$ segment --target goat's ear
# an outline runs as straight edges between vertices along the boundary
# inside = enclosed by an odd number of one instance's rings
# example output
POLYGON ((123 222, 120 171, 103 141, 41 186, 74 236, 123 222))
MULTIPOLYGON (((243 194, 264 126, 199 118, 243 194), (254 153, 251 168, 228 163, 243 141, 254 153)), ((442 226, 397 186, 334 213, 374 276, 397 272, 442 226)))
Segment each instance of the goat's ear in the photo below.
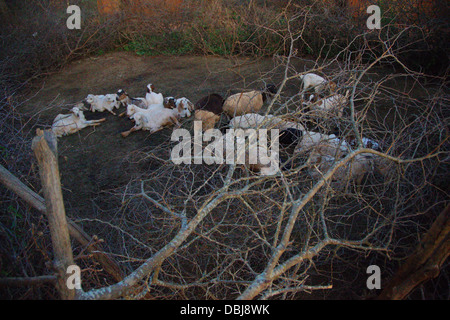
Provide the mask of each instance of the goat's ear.
POLYGON ((178 107, 178 111, 181 112, 184 110, 184 102, 183 101, 179 103, 178 107))

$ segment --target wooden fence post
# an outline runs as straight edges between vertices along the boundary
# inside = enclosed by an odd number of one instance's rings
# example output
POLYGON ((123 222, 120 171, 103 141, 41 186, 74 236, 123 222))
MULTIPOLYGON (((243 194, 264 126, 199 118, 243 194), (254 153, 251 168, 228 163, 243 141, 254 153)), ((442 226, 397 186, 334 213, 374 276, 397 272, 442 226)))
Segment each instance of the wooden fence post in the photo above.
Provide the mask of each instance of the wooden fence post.
POLYGON ((63 300, 71 300, 75 298, 75 290, 68 288, 66 284, 67 278, 66 270, 69 266, 74 264, 73 256, 62 195, 58 165, 57 152, 57 143, 56 136, 49 130, 44 131, 37 129, 37 135, 32 142, 32 147, 38 162, 41 181, 43 189, 52 241, 54 256, 54 265, 57 276, 56 286, 63 300))

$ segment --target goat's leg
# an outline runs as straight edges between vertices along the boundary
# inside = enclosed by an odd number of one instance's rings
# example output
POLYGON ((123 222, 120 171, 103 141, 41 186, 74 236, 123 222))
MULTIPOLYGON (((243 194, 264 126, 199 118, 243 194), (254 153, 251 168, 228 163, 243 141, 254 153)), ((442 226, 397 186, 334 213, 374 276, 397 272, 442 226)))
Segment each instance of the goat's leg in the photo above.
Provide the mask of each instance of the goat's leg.
POLYGON ((87 120, 85 123, 90 126, 96 126, 101 124, 99 123, 106 121, 106 118, 101 118, 103 119, 95 120, 87 120))
POLYGON ((126 137, 133 132, 138 130, 141 129, 141 126, 137 127, 136 126, 127 131, 121 133, 122 137, 126 137))
POLYGON ((174 116, 174 117, 171 118, 172 123, 174 124, 175 128, 177 128, 181 127, 181 123, 179 122, 178 118, 174 116))
POLYGON ((150 134, 152 134, 163 129, 163 126, 161 126, 155 129, 153 127, 150 131, 150 134))

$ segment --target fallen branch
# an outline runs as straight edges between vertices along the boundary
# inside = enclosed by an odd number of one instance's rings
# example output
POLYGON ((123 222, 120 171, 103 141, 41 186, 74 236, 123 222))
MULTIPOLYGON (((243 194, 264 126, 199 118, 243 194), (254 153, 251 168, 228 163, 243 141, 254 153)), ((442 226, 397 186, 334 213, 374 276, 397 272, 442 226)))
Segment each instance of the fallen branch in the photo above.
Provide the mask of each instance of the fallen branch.
POLYGON ((450 205, 442 211, 421 241, 413 254, 408 258, 381 293, 378 298, 380 300, 400 300, 405 298, 419 285, 429 280, 438 276, 441 267, 450 254, 450 240, 449 236, 450 230, 450 205))

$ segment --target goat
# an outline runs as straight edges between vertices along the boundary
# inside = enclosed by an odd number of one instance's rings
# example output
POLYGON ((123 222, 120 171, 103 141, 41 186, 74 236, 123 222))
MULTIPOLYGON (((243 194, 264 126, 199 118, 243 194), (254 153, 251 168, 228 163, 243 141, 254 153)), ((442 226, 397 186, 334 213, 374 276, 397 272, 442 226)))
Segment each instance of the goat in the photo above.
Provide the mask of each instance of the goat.
POLYGON ((256 90, 245 92, 240 93, 229 96, 225 101, 223 105, 223 110, 228 116, 233 117, 242 115, 248 113, 254 112, 258 112, 262 108, 263 104, 277 92, 277 88, 273 85, 269 84, 262 90, 256 90))
POLYGON ((164 98, 164 107, 172 109, 176 108, 181 118, 182 117, 189 117, 191 116, 191 112, 194 110, 194 106, 191 101, 184 97, 176 99, 172 97, 168 97, 164 98))
MULTIPOLYGON (((148 108, 141 108, 133 104, 131 104, 127 106, 127 108, 126 113, 129 118, 133 120, 134 119, 134 115, 139 112, 144 112, 148 111, 149 113, 155 110, 160 109, 164 109, 164 105, 160 104, 157 104, 148 106, 148 108)), ((171 110, 173 109, 169 109, 167 110, 171 110)))
POLYGON ((122 89, 119 89, 117 93, 116 92, 117 98, 121 106, 125 106, 125 107, 130 104, 133 104, 141 108, 147 108, 148 106, 147 100, 144 98, 134 98, 129 96, 129 94, 122 89))
POLYGON ((57 137, 65 136, 66 135, 72 134, 88 126, 96 126, 107 119, 104 118, 99 120, 86 120, 83 111, 81 111, 85 108, 75 106, 70 110, 71 114, 58 114, 55 118, 52 125, 52 130, 57 137))
POLYGON ((303 75, 299 75, 300 80, 302 81, 301 92, 305 92, 312 88, 316 94, 317 93, 322 92, 327 86, 333 93, 336 89, 336 85, 334 82, 328 81, 324 78, 316 74, 312 73, 308 73, 303 75))
POLYGON ((165 126, 175 125, 177 127, 181 126, 178 120, 178 113, 174 110, 166 108, 154 108, 152 109, 142 110, 133 114, 133 118, 135 122, 135 126, 129 130, 120 134, 124 137, 127 137, 131 133, 138 130, 147 130, 151 133, 161 130, 165 126))
POLYGON ((309 156, 308 162, 314 161, 314 159, 318 157, 323 155, 327 155, 339 158, 343 155, 347 154, 350 150, 350 146, 345 140, 337 138, 335 134, 328 135, 315 132, 305 131, 302 136, 302 138, 294 149, 294 153, 302 155, 308 154, 309 156))
POLYGON ((279 157, 278 153, 272 150, 269 152, 268 147, 260 144, 256 141, 256 137, 250 135, 254 134, 244 130, 244 136, 237 135, 232 131, 223 135, 221 139, 206 146, 203 155, 209 154, 217 156, 224 160, 225 156, 225 148, 233 147, 233 159, 227 158, 229 164, 243 165, 251 171, 265 176, 277 174, 280 170, 279 165, 279 157), (249 141, 246 142, 245 135, 250 136, 249 141), (217 154, 219 149, 223 154, 217 154), (219 142, 221 146, 218 147, 219 142))
POLYGON ((223 97, 218 94, 214 93, 209 95, 202 98, 196 102, 194 107, 195 109, 194 116, 195 120, 202 122, 202 130, 205 131, 214 128, 215 124, 220 120, 220 116, 223 110, 223 105, 224 101, 223 97))
POLYGON ((333 115, 338 117, 342 117, 344 113, 344 108, 348 103, 348 95, 349 91, 346 92, 348 93, 344 96, 340 94, 336 94, 326 98, 316 101, 310 98, 308 102, 302 103, 307 106, 309 110, 308 114, 311 115, 320 117, 324 118, 328 118, 333 115))
POLYGON ((288 128, 280 131, 279 136, 279 143, 281 147, 286 148, 290 148, 294 146, 298 145, 299 141, 303 138, 303 131, 295 128, 288 128))
MULTIPOLYGON (((354 181, 358 185, 362 184, 363 179, 368 172, 378 171, 382 176, 386 176, 391 168, 389 160, 377 155, 369 153, 361 153, 356 155, 347 163, 336 170, 331 180, 337 182, 337 187, 340 188, 350 181, 354 181)), ((329 155, 327 156, 317 157, 314 162, 311 162, 312 166, 310 172, 312 177, 318 179, 332 167, 338 159, 329 155)))
MULTIPOLYGON (((334 134, 328 135, 312 132, 305 132, 301 140, 295 149, 294 153, 309 155, 305 166, 313 168, 312 172, 317 176, 318 173, 327 171, 333 165, 335 161, 338 161, 352 151, 353 145, 345 138, 337 138, 334 134)), ((354 180, 359 184, 363 178, 364 174, 370 170, 370 166, 373 166, 375 157, 374 155, 366 153, 367 154, 358 154, 352 162, 352 164, 339 169, 338 173, 334 175, 334 180, 344 180, 344 174, 348 174, 350 178, 354 180)), ((375 146, 375 142, 369 139, 363 138, 363 147, 368 148, 375 146)))
POLYGON ((230 120, 229 125, 232 128, 240 128, 245 129, 262 127, 260 128, 266 128, 284 130, 289 128, 293 128, 304 131, 305 129, 301 124, 290 121, 285 120, 279 117, 271 115, 261 115, 254 113, 248 113, 243 115, 235 117, 230 120))
POLYGON ((153 85, 154 84, 148 84, 147 87, 147 91, 145 99, 146 99, 148 105, 157 104, 163 104, 164 102, 164 98, 162 94, 154 92, 155 88, 153 85))
POLYGON ((194 106, 192 102, 186 98, 184 97, 176 99, 176 106, 181 117, 190 117, 192 112, 194 111, 194 106))
POLYGON ((248 113, 241 116, 237 116, 232 118, 229 123, 230 128, 240 128, 244 129, 257 128, 265 124, 265 126, 270 126, 273 122, 274 116, 272 115, 262 115, 255 113, 248 113))
POLYGON ((303 131, 295 128, 286 128, 288 129, 281 130, 278 137, 280 156, 280 161, 284 164, 281 169, 283 170, 287 170, 292 168, 294 161, 294 157, 292 157, 296 146, 297 146, 303 137, 303 131))
POLYGON ((119 109, 120 105, 116 94, 97 95, 89 94, 85 99, 88 104, 90 104, 90 111, 94 112, 97 111, 102 112, 106 110, 114 115, 116 115, 113 110, 115 108, 119 109))

